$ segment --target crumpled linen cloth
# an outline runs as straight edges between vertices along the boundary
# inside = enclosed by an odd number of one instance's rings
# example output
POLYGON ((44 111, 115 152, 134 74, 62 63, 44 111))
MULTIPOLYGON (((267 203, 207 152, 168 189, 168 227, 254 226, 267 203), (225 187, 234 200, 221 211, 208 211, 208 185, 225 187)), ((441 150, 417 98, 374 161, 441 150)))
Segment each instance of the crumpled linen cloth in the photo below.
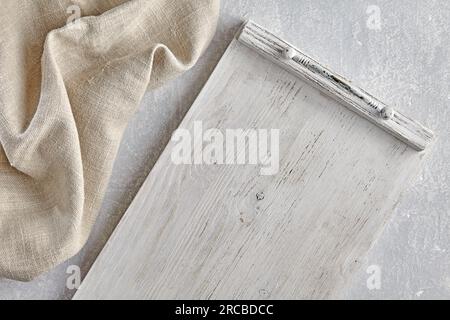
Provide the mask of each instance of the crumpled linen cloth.
POLYGON ((3 0, 0 6, 0 268, 0 278, 28 281, 76 254, 86 242, 100 207, 124 129, 146 91, 161 84, 192 67, 209 44, 216 29, 220 0, 3 0), (74 12, 68 8, 73 5, 80 7, 82 18, 71 24, 66 23, 74 12))

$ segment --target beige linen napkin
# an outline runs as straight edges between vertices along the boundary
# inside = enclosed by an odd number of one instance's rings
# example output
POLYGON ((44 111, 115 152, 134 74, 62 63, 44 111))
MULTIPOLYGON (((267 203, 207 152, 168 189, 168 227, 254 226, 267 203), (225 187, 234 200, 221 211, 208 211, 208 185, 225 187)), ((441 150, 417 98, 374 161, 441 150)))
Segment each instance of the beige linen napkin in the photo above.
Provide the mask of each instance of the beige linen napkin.
POLYGON ((135 110, 147 88, 154 88, 193 66, 212 38, 216 25, 219 7, 218 0, 2 0, 0 8, 0 220, 0 277, 22 280, 29 280, 76 254, 86 242, 100 206, 120 141, 128 120, 135 110), (81 9, 82 18, 71 24, 67 24, 68 19, 77 12, 76 7, 81 9))

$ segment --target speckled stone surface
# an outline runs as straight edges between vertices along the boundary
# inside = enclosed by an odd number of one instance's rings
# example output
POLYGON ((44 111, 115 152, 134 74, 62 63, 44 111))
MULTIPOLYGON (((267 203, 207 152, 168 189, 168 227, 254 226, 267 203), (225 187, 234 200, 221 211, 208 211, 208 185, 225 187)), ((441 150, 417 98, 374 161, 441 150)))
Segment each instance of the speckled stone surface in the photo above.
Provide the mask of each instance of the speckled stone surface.
POLYGON ((175 129, 189 108, 243 20, 249 17, 263 25, 378 97, 422 122, 435 131, 438 137, 414 186, 406 191, 386 228, 364 260, 360 261, 361 267, 342 294, 342 298, 371 299, 450 299, 450 53, 450 2, 446 0, 404 0, 388 1, 344 0, 340 1, 326 0, 222 0, 221 19, 216 36, 206 54, 192 71, 162 88, 148 93, 126 132, 117 160, 109 188, 95 229, 86 247, 74 258, 30 283, 22 283, 0 279, 0 299, 70 299, 74 292, 66 287, 68 265, 79 265, 84 276, 143 182, 175 129), (366 271, 377 271, 377 282, 371 282, 374 275, 366 271))

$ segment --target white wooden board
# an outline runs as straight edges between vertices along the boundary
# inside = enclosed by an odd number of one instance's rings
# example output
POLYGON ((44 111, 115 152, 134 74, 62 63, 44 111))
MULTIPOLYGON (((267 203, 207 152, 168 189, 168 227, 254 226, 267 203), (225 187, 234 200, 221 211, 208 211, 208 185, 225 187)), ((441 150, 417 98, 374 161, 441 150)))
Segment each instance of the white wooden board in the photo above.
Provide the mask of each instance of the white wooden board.
POLYGON ((170 142, 132 204, 76 294, 74 299, 288 299, 337 297, 390 216, 401 192, 418 172, 424 152, 415 151, 420 147, 398 139, 397 135, 370 122, 341 101, 329 97, 294 73, 290 72, 235 39, 180 126, 192 132, 195 121, 202 121, 204 129, 216 128, 222 131, 235 128, 280 129, 280 169, 276 175, 261 175, 258 165, 175 165, 170 157, 177 142, 170 142))

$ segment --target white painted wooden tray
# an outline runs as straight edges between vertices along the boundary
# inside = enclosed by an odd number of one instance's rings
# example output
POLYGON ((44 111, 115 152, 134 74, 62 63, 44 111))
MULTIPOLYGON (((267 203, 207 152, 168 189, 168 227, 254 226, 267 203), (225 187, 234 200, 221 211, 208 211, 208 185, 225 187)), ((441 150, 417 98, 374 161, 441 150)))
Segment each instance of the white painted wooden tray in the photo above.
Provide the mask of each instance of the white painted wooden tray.
POLYGON ((280 129, 280 171, 275 175, 261 175, 259 166, 252 165, 175 165, 170 157, 176 142, 169 143, 145 183, 81 286, 74 299, 285 299, 337 297, 390 216, 401 192, 418 172, 424 152, 434 137, 429 130, 350 83, 253 22, 248 22, 230 46, 206 85, 180 126, 191 131, 195 121, 202 121, 204 127, 222 130, 233 128, 280 129))

